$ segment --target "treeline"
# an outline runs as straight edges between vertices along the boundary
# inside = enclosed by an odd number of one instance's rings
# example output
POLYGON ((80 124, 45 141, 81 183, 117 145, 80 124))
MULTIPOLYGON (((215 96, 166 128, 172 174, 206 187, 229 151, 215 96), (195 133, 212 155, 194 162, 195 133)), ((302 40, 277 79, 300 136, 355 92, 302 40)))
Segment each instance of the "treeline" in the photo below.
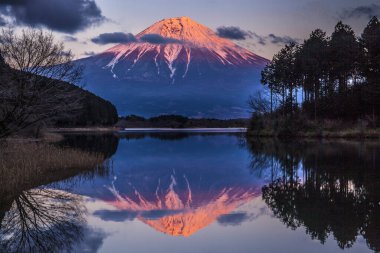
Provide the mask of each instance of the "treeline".
POLYGON ((262 101, 253 101, 256 107, 263 109, 263 111, 257 110, 256 117, 265 114, 275 114, 279 116, 292 116, 301 114, 310 120, 337 119, 345 121, 354 121, 360 119, 366 120, 370 126, 377 126, 380 113, 380 23, 378 17, 373 17, 364 30, 361 36, 357 37, 350 26, 339 22, 335 27, 334 31, 330 37, 321 29, 317 29, 311 33, 309 38, 301 44, 291 43, 287 45, 278 53, 274 57, 272 61, 262 72, 262 83, 269 88, 270 94, 266 104, 262 101))
POLYGON ((248 123, 248 119, 231 119, 227 120, 213 119, 198 119, 190 118, 178 115, 165 115, 154 117, 147 119, 146 118, 134 115, 124 117, 120 118, 116 126, 124 128, 220 128, 243 127, 247 127, 248 123))
POLYGON ((57 127, 78 127, 101 126, 112 126, 118 122, 118 115, 116 107, 110 102, 92 93, 87 91, 68 83, 63 83, 62 85, 72 86, 70 88, 74 90, 73 93, 77 95, 80 100, 79 102, 81 107, 77 112, 70 115, 60 117, 53 121, 51 125, 57 127))

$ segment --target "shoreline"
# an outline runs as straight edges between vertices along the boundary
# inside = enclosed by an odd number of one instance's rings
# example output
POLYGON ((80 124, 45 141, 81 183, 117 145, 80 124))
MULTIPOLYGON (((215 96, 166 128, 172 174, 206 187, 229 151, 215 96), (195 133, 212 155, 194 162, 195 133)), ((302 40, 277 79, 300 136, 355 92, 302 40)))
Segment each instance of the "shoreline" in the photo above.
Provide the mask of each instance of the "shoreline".
POLYGON ((345 139, 350 140, 348 139, 365 140, 380 140, 380 129, 375 129, 371 130, 362 131, 356 130, 346 130, 332 131, 310 132, 300 132, 292 134, 286 135, 279 135, 275 133, 271 132, 255 133, 249 130, 248 129, 247 134, 248 138, 274 138, 287 139, 291 138, 300 139, 345 139))
POLYGON ((105 133, 174 133, 178 132, 189 133, 246 133, 248 138, 278 138, 312 139, 361 139, 365 140, 370 139, 374 140, 379 139, 380 141, 380 129, 374 129, 363 131, 349 129, 336 131, 306 132, 301 132, 282 136, 272 132, 266 131, 259 133, 255 133, 247 128, 130 128, 108 127, 80 127, 76 128, 53 128, 47 129, 47 132, 52 133, 96 133, 100 134, 105 133))
POLYGON ((144 132, 163 133, 181 132, 190 133, 245 133, 247 132, 247 128, 126 128, 122 130, 119 132, 126 133, 144 132))
POLYGON ((102 133, 108 133, 117 132, 122 130, 122 128, 112 127, 75 127, 73 128, 49 128, 48 127, 47 132, 52 133, 83 133, 87 132, 102 133))
POLYGON ((130 128, 108 127, 80 127, 78 128, 53 128, 47 129, 47 132, 52 133, 115 133, 113 132, 122 133, 131 133, 144 132, 167 133, 184 132, 195 133, 199 132, 200 133, 246 133, 248 128, 130 128))

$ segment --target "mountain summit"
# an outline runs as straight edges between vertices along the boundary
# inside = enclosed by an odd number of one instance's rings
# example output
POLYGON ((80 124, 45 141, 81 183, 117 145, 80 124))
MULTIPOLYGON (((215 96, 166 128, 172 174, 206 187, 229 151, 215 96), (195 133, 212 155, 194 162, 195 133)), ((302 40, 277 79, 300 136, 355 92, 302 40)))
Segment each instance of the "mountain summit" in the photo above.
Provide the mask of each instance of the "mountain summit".
POLYGON ((214 32, 210 29, 194 21, 187 17, 164 19, 148 28, 136 36, 138 41, 125 44, 121 44, 111 48, 100 55, 103 57, 112 57, 112 59, 106 66, 113 74, 115 78, 126 79, 132 79, 140 81, 166 81, 172 83, 179 82, 184 79, 188 78, 192 79, 201 77, 207 74, 218 74, 218 72, 224 72, 226 68, 232 69, 242 67, 260 67, 265 66, 267 60, 254 54, 250 51, 238 46, 229 40, 221 38, 214 32))
POLYGON ((158 114, 180 114, 193 117, 200 117, 204 116, 222 118, 240 117, 248 114, 241 101, 236 105, 238 98, 246 104, 247 94, 251 93, 254 80, 258 81, 261 70, 269 61, 257 55, 252 52, 237 45, 231 41, 220 37, 212 30, 187 17, 179 17, 161 20, 136 35, 135 41, 117 45, 97 55, 77 61, 86 66, 86 78, 89 88, 101 96, 105 96, 118 106, 119 112, 147 116, 154 116, 158 114), (247 93, 247 83, 249 79, 251 89, 247 93), (230 112, 233 106, 235 112, 230 112), (197 100, 197 105, 193 104, 197 100), (216 106, 220 108, 210 108, 216 106))

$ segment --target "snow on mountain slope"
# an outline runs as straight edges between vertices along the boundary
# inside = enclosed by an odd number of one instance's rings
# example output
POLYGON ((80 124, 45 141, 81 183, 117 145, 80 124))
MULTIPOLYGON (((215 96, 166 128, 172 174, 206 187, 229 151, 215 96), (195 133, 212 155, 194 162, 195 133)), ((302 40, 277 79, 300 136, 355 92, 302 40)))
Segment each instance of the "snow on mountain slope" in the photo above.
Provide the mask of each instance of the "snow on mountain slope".
POLYGON ((117 107, 120 114, 138 114, 144 116, 153 116, 159 114, 180 114, 188 116, 226 118, 248 116, 246 105, 247 98, 253 91, 254 84, 260 81, 260 72, 269 61, 259 56, 250 51, 239 46, 227 39, 221 38, 212 30, 186 17, 180 17, 161 20, 135 36, 137 41, 117 45, 97 55, 76 61, 86 66, 85 77, 87 88, 98 95, 110 99, 117 107))
POLYGON ((110 61, 104 66, 100 66, 110 71, 114 77, 122 80, 127 79, 143 81, 171 80, 171 83, 178 82, 183 79, 201 76, 207 71, 211 71, 211 73, 219 72, 226 68, 231 69, 266 66, 267 60, 254 54, 250 51, 243 48, 226 39, 221 38, 214 32, 210 29, 186 17, 179 18, 172 18, 163 20, 153 25, 137 35, 138 41, 124 44, 117 45, 94 57, 95 58, 106 58, 110 61), (164 38, 171 39, 166 42, 148 43, 143 40, 145 35, 159 35, 164 38))

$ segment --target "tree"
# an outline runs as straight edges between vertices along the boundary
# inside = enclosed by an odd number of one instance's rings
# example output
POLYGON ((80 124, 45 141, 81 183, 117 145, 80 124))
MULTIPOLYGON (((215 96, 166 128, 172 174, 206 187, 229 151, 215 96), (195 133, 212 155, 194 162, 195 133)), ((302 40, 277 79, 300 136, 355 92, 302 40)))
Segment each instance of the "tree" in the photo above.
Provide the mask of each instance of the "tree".
MULTIPOLYGON (((272 62, 268 64, 261 73, 261 83, 265 85, 268 85, 269 91, 270 89, 270 112, 272 113, 273 111, 274 93, 276 93, 276 85, 277 83, 275 73, 275 66, 273 62, 272 62)), ((250 106, 251 108, 253 107, 251 106, 250 106)))
MULTIPOLYGON (((334 80, 337 79, 339 83, 338 91, 341 94, 347 91, 348 80, 350 77, 354 80, 360 56, 360 48, 359 43, 356 37, 354 32, 351 27, 341 22, 339 22, 336 26, 329 43, 330 72, 330 79, 334 80)), ((330 90, 331 93, 334 90, 330 90)))
POLYGON ((361 37, 360 42, 364 52, 363 63, 362 61, 361 67, 362 73, 366 80, 366 84, 365 95, 366 99, 369 103, 372 110, 372 116, 374 120, 376 114, 380 112, 375 110, 380 106, 380 56, 380 22, 377 17, 373 17, 365 29, 361 37))
POLYGON ((281 109, 284 114, 289 112, 292 114, 294 110, 294 91, 300 83, 300 77, 296 62, 297 59, 298 47, 295 43, 290 43, 280 50, 280 52, 275 55, 271 63, 267 65, 265 69, 262 71, 262 75, 261 82, 269 87, 271 94, 271 113, 273 110, 273 94, 279 94, 281 98, 281 109))
POLYGON ((72 252, 72 248, 75 243, 82 240, 85 221, 84 217, 85 211, 82 200, 79 196, 61 190, 49 189, 36 189, 21 192, 14 200, 11 207, 5 214, 2 220, 0 220, 0 252, 72 252))
POLYGON ((80 98, 75 94, 77 90, 67 85, 62 82, 78 83, 81 78, 82 72, 82 68, 75 65, 72 63, 73 55, 70 51, 65 51, 62 43, 56 43, 52 34, 41 30, 35 30, 31 29, 23 30, 19 35, 10 29, 0 31, 0 38, 0 99, 1 103, 0 112, 0 138, 4 138, 25 128, 43 122, 51 121, 55 118, 73 114, 79 111, 81 107, 80 98))
POLYGON ((314 106, 314 119, 317 120, 317 103, 320 96, 321 87, 325 82, 327 76, 328 66, 327 50, 328 48, 328 40, 325 32, 319 29, 317 29, 311 33, 310 37, 306 40, 302 46, 300 54, 300 59, 302 66, 302 72, 304 76, 305 81, 304 86, 305 98, 307 102, 313 101, 314 106))
POLYGON ((271 105, 273 105, 273 95, 280 97, 281 104, 275 109, 275 113, 280 113, 284 116, 289 113, 293 115, 297 108, 297 94, 298 88, 302 87, 303 96, 302 111, 311 118, 318 119, 335 119, 356 120, 366 118, 372 127, 377 127, 377 116, 380 116, 380 68, 380 20, 374 16, 365 29, 361 38, 357 38, 351 27, 340 22, 336 25, 330 39, 323 30, 317 29, 311 33, 309 38, 300 45, 290 44, 280 50, 262 72, 261 82, 271 90, 271 105), (368 115, 372 113, 372 121, 368 115))
POLYGON ((254 96, 250 96, 249 101, 248 99, 248 104, 252 110, 255 115, 262 115, 266 114, 272 110, 271 102, 268 101, 266 97, 268 95, 260 91, 257 91, 254 96))

